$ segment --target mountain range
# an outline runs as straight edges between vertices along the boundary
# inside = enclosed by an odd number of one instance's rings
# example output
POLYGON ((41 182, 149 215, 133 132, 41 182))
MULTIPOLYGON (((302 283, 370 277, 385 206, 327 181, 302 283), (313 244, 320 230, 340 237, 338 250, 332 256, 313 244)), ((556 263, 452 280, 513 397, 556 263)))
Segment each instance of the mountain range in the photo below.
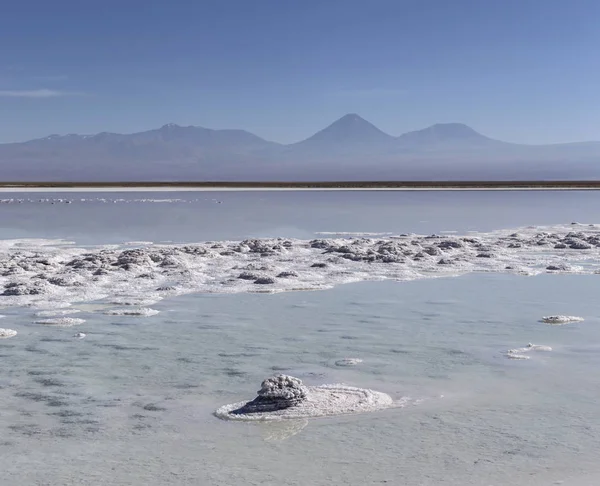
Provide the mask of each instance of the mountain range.
POLYGON ((348 114, 303 141, 286 145, 267 141, 247 131, 230 129, 216 130, 200 127, 169 124, 157 129, 132 134, 102 133, 94 135, 54 135, 25 142, 0 144, 0 181, 12 181, 272 181, 443 180, 579 180, 600 178, 600 142, 586 142, 544 145, 528 145, 509 143, 486 137, 466 125, 458 123, 438 124, 394 137, 382 131, 356 114, 348 114))

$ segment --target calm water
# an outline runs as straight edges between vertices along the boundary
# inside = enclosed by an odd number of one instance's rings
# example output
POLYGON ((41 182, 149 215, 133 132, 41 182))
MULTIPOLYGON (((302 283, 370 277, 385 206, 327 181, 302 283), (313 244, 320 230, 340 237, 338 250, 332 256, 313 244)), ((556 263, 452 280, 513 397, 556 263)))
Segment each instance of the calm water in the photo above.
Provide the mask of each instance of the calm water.
MULTIPOLYGON (((0 326, 18 330, 18 337, 0 342, 0 484, 119 484, 304 485, 311 484, 504 485, 599 484, 600 422, 596 406, 600 390, 600 321, 597 308, 598 276, 546 275, 532 278, 489 274, 408 282, 371 282, 342 286, 329 291, 274 294, 194 295, 165 300, 153 306, 162 313, 150 318, 118 317, 87 313, 95 307, 77 304, 87 322, 75 330, 87 333, 85 340, 73 340, 74 329, 48 329, 35 324, 32 310, 6 308, 0 326), (279 424, 228 423, 212 417, 212 411, 220 405, 253 397, 262 379, 280 370, 313 384, 343 382, 413 399, 409 406, 376 413, 279 424), (534 354, 529 361, 509 361, 502 353, 530 342, 552 346, 554 352, 534 354), (557 327, 536 322, 546 314, 571 314, 584 317, 586 322, 557 327), (364 362, 353 368, 335 367, 336 359, 361 358, 364 362)), ((587 192, 511 193, 272 193, 72 195, 68 198, 185 199, 174 203, 74 201, 71 205, 26 202, 0 204, 0 237, 70 238, 83 244, 145 240, 197 241, 263 236, 313 237, 316 231, 420 232, 487 230, 531 224, 597 221, 600 195, 587 192)))

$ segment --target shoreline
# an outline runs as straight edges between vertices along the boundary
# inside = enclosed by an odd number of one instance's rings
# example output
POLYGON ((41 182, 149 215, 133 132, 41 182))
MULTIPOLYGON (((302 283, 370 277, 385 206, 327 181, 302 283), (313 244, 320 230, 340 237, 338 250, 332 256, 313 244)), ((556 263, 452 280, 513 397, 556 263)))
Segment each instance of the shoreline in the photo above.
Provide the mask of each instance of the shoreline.
POLYGON ((190 182, 0 182, 0 192, 143 192, 168 192, 243 191, 490 191, 494 190, 511 191, 520 191, 543 190, 547 191, 568 190, 600 190, 600 181, 375 181, 353 182, 342 181, 338 182, 195 182, 190 182))

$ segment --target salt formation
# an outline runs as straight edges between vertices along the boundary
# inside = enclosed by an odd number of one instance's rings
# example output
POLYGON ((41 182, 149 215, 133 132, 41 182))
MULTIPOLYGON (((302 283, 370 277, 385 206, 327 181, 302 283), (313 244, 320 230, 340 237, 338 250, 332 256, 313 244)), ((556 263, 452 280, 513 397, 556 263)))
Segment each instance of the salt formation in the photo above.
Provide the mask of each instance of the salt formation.
POLYGON ((236 420, 271 420, 294 419, 374 411, 390 407, 395 404, 389 395, 379 392, 337 384, 316 386, 305 386, 299 379, 285 375, 277 375, 264 381, 256 398, 248 402, 241 402, 223 406, 216 411, 215 415, 221 419, 236 420))
POLYGON ((13 337, 17 335, 17 331, 10 329, 8 329, 0 328, 0 339, 4 339, 13 337))
POLYGON ((358 358, 344 358, 346 359, 337 360, 335 363, 336 366, 354 366, 363 362, 363 360, 358 358))
POLYGON ((306 399, 307 389, 299 379, 285 375, 278 375, 262 381, 261 388, 257 393, 259 395, 253 400, 247 403, 240 408, 230 412, 237 415, 257 413, 258 412, 271 412, 288 408, 299 404, 306 399))
POLYGON ((303 240, 280 238, 214 242, 182 245, 158 244, 134 248, 116 245, 80 248, 61 240, 0 240, 0 304, 5 307, 30 306, 38 308, 64 307, 70 302, 88 302, 98 300, 124 307, 146 307, 168 295, 202 292, 272 292, 322 289, 345 283, 384 279, 405 280, 462 275, 473 272, 497 272, 527 275, 564 273, 593 274, 600 271, 600 226, 562 226, 522 228, 517 231, 498 231, 465 235, 423 235, 401 234, 397 236, 363 235, 303 240))
POLYGON ((40 324, 52 326, 63 327, 71 327, 71 326, 83 324, 85 321, 84 319, 65 317, 58 318, 52 318, 40 320, 36 321, 36 324, 40 324))
POLYGON ((553 316, 546 316, 542 317, 542 322, 556 325, 560 325, 573 322, 580 322, 585 320, 580 317, 575 316, 557 315, 553 316))
POLYGON ((523 353, 528 353, 532 351, 544 351, 548 352, 553 350, 550 346, 542 345, 538 345, 529 343, 526 347, 511 349, 507 351, 506 356, 510 359, 530 359, 530 356, 523 353))

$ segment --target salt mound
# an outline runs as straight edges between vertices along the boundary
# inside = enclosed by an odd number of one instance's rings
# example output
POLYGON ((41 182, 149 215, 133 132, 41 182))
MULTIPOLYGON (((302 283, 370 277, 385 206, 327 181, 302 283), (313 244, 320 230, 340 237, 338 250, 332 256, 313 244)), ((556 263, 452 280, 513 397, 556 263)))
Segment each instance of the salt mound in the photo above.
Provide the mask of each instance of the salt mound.
POLYGON ((335 363, 336 366, 354 366, 363 362, 363 360, 358 358, 344 358, 346 359, 337 360, 335 363))
POLYGON ((117 316, 139 316, 146 317, 153 316, 159 313, 159 311, 154 309, 146 308, 140 308, 136 309, 128 308, 124 308, 122 309, 110 309, 104 312, 106 315, 117 316))
POLYGON ((542 322, 550 324, 559 325, 574 322, 580 322, 585 320, 580 317, 575 316, 557 315, 554 316, 546 316, 542 317, 542 322))
POLYGON ((76 325, 82 324, 86 321, 84 319, 65 317, 61 317, 57 318, 52 318, 40 320, 36 321, 36 324, 40 324, 52 326, 63 327, 70 327, 76 325))
POLYGON ((257 398, 249 402, 240 402, 222 406, 214 414, 219 418, 227 420, 250 421, 263 421, 306 418, 375 411, 391 407, 394 403, 391 397, 385 393, 338 384, 315 386, 304 386, 299 379, 283 375, 279 375, 265 380, 257 398))
POLYGON ((17 335, 17 331, 10 329, 8 329, 0 328, 0 339, 4 339, 13 337, 17 335))

